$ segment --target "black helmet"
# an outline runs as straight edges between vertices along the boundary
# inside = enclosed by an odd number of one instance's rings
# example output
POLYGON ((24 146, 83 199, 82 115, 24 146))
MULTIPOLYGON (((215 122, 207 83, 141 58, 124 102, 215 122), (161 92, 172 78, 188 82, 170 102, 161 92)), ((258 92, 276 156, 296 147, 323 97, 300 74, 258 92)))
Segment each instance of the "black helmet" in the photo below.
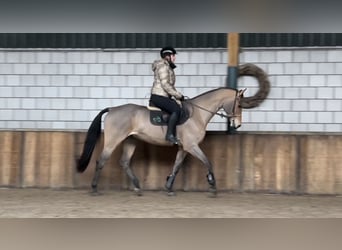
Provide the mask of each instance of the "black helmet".
POLYGON ((168 55, 175 54, 177 53, 175 49, 172 47, 169 46, 162 48, 160 52, 160 56, 163 58, 168 55))

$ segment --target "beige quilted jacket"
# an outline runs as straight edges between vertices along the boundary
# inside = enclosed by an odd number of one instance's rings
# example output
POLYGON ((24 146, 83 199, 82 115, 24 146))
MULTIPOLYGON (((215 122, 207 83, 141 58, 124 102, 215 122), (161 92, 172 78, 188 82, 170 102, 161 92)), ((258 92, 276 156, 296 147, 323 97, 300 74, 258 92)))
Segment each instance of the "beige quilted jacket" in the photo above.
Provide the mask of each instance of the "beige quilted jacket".
POLYGON ((174 71, 170 66, 167 60, 161 59, 153 62, 152 67, 152 69, 154 73, 154 79, 153 86, 151 92, 151 94, 162 95, 160 96, 170 97, 172 96, 176 98, 176 99, 180 99, 182 97, 182 93, 178 92, 175 88, 175 76, 174 71))

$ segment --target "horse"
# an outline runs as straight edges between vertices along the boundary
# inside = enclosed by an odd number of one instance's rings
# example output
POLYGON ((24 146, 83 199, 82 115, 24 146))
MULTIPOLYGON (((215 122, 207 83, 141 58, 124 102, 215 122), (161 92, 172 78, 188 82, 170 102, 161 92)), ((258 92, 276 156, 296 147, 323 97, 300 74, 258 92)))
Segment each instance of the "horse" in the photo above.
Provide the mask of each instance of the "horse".
MULTIPOLYGON (((123 168, 130 179, 134 187, 134 192, 138 195, 142 194, 139 181, 130 166, 130 162, 136 147, 136 139, 142 140, 148 143, 163 146, 173 146, 173 144, 165 140, 166 125, 156 126, 151 123, 150 111, 147 106, 132 104, 126 104, 118 106, 102 109, 92 122, 88 130, 82 152, 77 164, 77 171, 81 173, 85 171, 89 163, 97 141, 101 134, 101 123, 103 114, 108 113, 104 119, 104 146, 99 158, 96 162, 95 173, 91 184, 92 194, 99 194, 97 189, 100 173, 112 153, 119 144, 123 142, 123 151, 119 163, 123 168)), ((209 184, 209 193, 215 196, 217 192, 216 183, 213 170, 213 166, 199 146, 205 137, 207 124, 215 114, 229 119, 231 127, 236 129, 240 127, 242 123, 242 108, 240 104, 246 89, 240 90, 226 87, 222 87, 208 91, 193 98, 187 98, 182 103, 182 108, 188 112, 188 119, 177 127, 177 136, 180 142, 171 174, 167 177, 165 187, 169 195, 174 194, 173 185, 178 172, 187 154, 191 155, 198 159, 203 163, 207 170, 207 180, 209 184), (218 112, 222 109, 225 111, 226 115, 218 112)))

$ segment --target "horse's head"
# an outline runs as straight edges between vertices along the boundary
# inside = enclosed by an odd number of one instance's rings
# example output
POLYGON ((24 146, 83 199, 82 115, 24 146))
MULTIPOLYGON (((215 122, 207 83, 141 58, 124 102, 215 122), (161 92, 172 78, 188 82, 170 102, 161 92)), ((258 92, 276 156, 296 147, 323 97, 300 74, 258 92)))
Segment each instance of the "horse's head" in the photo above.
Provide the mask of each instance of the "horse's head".
POLYGON ((229 115, 230 126, 235 128, 236 129, 240 127, 242 123, 242 108, 240 104, 240 102, 243 97, 243 95, 246 90, 247 89, 242 89, 244 90, 238 90, 236 94, 235 99, 234 101, 230 112, 225 109, 225 110, 229 115))

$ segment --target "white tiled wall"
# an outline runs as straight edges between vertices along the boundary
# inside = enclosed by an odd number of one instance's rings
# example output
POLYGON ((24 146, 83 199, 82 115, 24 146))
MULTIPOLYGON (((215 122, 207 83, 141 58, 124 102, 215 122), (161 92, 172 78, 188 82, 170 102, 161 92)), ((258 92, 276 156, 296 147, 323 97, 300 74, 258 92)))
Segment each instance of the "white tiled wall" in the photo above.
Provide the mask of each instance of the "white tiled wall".
MULTIPOLYGON (((244 49, 240 58, 241 63, 253 63, 261 67, 268 73, 272 88, 267 100, 259 107, 245 112, 248 122, 245 121, 242 130, 265 131, 326 132, 342 132, 342 125, 341 121, 342 111, 342 48, 313 48, 295 49, 283 48, 281 49, 244 49)), ((255 93, 257 85, 255 79, 247 79, 250 77, 242 77, 239 81, 239 87, 245 86, 251 90, 250 94, 255 93)))
MULTIPOLYGON (((158 50, 136 50, 0 50, 0 129, 57 129, 70 130, 87 129, 91 121, 100 110, 108 106, 114 106, 126 103, 147 104, 153 77, 150 64, 158 57, 158 50)), ((254 63, 267 72, 271 83, 271 91, 267 100, 258 107, 244 112, 244 123, 240 130, 247 131, 342 132, 342 48, 268 48, 248 49, 242 48, 240 56, 240 63, 254 63)), ((177 78, 177 87, 187 96, 192 97, 214 88, 225 86, 228 56, 225 49, 178 49, 176 74, 177 78)), ((258 85, 256 79, 251 77, 239 77, 238 88, 248 87, 246 95, 252 95, 257 91, 258 85)), ((209 125, 207 130, 226 130, 226 120, 215 116, 209 125)))

